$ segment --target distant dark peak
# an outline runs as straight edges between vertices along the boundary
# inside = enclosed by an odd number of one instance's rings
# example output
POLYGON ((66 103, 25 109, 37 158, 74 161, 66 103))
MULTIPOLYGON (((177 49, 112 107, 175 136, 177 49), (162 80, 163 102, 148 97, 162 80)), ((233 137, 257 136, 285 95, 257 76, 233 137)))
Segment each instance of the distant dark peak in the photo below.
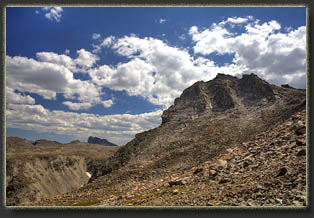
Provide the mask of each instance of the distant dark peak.
POLYGON ((281 87, 285 88, 294 89, 296 89, 292 87, 288 84, 282 84, 281 87))
POLYGON ((105 139, 103 139, 96 137, 90 136, 89 135, 88 140, 87 142, 91 144, 98 144, 108 146, 117 146, 116 144, 112 143, 105 139))
POLYGON ((80 140, 74 140, 69 143, 80 143, 80 140))
POLYGON ((243 76, 239 81, 237 90, 239 95, 244 98, 244 103, 249 105, 259 103, 264 99, 269 103, 270 102, 274 102, 275 100, 275 95, 274 93, 271 85, 265 81, 259 78, 257 75, 253 74, 248 74, 250 75, 243 75, 243 76))

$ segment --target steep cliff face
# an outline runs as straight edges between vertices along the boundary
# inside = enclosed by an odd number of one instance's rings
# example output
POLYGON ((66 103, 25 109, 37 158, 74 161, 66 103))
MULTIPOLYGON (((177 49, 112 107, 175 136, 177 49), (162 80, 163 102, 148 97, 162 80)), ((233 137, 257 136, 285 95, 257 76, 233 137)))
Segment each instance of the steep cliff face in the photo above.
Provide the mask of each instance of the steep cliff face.
POLYGON ((271 85, 264 81, 260 79, 256 76, 256 75, 253 74, 249 75, 244 75, 242 79, 238 80, 237 88, 238 92, 238 96, 242 97, 243 99, 242 101, 244 105, 250 106, 256 104, 274 103, 275 101, 275 94, 273 89, 271 85))
POLYGON ((7 171, 6 180, 7 204, 8 206, 17 205, 22 203, 50 198, 58 194, 69 192, 79 188, 88 182, 89 178, 86 167, 86 163, 83 157, 74 156, 70 157, 61 156, 57 157, 46 157, 42 156, 31 160, 15 159, 9 159, 6 161, 7 171))
POLYGON ((33 143, 30 141, 16 137, 7 137, 6 150, 6 206, 17 206, 53 197, 59 194, 67 193, 80 188, 88 182, 92 174, 103 164, 105 160, 118 149, 115 147, 110 147, 79 142, 64 144, 58 142, 46 140, 38 140, 33 143))

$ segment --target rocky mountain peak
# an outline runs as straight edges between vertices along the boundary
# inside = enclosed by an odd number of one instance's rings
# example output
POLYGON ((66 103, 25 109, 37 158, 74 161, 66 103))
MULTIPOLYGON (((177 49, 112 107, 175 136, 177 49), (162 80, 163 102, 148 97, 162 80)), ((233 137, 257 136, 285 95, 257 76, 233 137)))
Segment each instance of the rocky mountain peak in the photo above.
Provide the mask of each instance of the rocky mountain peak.
POLYGON ((179 121, 194 119, 205 113, 211 114, 218 112, 224 112, 228 110, 247 107, 255 107, 263 105, 270 105, 276 102, 276 94, 274 89, 279 89, 274 86, 259 78, 257 75, 253 74, 243 75, 242 79, 230 75, 218 74, 213 80, 206 82, 201 81, 197 82, 190 87, 184 90, 181 96, 175 100, 173 105, 162 114, 162 124, 163 124, 171 120, 176 122, 179 121))

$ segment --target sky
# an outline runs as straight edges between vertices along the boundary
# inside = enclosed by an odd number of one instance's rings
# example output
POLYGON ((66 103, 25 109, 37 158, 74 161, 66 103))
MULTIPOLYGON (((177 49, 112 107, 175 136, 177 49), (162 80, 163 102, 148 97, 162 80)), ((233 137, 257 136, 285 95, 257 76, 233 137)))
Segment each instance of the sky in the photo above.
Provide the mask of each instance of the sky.
POLYGON ((43 139, 54 140, 65 143, 76 139, 87 141, 88 136, 95 136, 106 139, 119 145, 123 145, 135 137, 137 133, 157 127, 161 124, 161 113, 173 104, 175 98, 179 97, 183 90, 198 81, 210 81, 219 73, 229 74, 241 78, 243 74, 254 73, 274 85, 288 84, 296 88, 306 88, 306 7, 300 7, 6 7, 6 136, 16 136, 32 140, 43 139))

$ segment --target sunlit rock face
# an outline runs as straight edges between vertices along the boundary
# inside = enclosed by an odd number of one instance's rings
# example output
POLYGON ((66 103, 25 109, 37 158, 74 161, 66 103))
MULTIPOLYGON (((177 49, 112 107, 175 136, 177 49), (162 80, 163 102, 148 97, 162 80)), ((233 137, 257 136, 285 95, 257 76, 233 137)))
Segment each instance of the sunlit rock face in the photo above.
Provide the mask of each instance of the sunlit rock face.
POLYGON ((17 205, 25 202, 36 201, 52 197, 56 195, 72 191, 79 188, 88 182, 89 178, 86 172, 86 164, 84 158, 75 156, 71 157, 67 157, 63 156, 55 157, 42 156, 37 158, 25 160, 16 158, 7 160, 6 164, 7 166, 6 184, 7 200, 7 205, 17 205))

